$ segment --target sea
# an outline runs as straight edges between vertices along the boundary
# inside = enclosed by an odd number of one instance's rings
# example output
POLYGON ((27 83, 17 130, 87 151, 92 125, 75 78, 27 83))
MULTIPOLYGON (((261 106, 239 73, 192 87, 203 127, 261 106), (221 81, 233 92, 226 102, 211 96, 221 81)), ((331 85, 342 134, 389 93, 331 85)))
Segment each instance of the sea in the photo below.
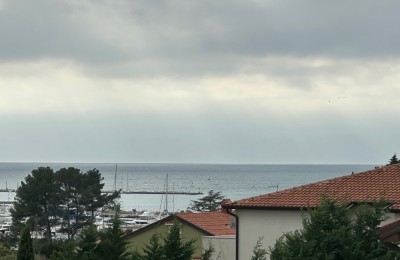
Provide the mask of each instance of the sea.
MULTIPOLYGON (((119 202, 123 211, 130 211, 134 210, 141 211, 166 211, 173 212, 184 211, 189 207, 191 202, 204 196, 211 190, 219 192, 226 198, 237 200, 256 196, 310 183, 342 176, 373 169, 376 165, 361 165, 357 164, 345 165, 299 164, 202 164, 180 163, 54 163, 5 163, 0 163, 0 189, 17 189, 26 176, 30 174, 32 170, 42 166, 47 166, 56 171, 62 168, 74 167, 79 169, 83 172, 93 169, 98 169, 102 175, 104 186, 103 190, 111 191, 118 188, 124 191, 160 192, 163 194, 122 194, 119 202), (175 194, 175 192, 202 193, 195 195, 189 195, 175 194)), ((0 192, 0 201, 14 201, 15 192, 0 192)))

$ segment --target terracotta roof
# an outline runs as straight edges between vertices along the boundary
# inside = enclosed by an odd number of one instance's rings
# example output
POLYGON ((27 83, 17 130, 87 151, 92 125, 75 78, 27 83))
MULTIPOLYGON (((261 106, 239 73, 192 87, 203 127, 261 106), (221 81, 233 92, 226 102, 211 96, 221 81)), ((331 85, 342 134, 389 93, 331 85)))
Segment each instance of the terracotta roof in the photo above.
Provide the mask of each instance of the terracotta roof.
POLYGON ((215 236, 235 235, 235 228, 230 228, 231 220, 232 216, 226 213, 222 212, 203 212, 199 213, 177 213, 176 215, 181 219, 215 236))
POLYGON ((375 230, 377 235, 379 236, 382 241, 387 242, 398 242, 400 239, 400 219, 397 220, 390 223, 379 227, 375 230))
POLYGON ((400 164, 396 164, 376 168, 365 172, 355 173, 345 176, 318 182, 300 186, 276 192, 240 200, 230 203, 222 207, 227 209, 250 208, 289 209, 294 209, 314 207, 320 203, 321 197, 325 195, 334 199, 343 200, 349 203, 362 203, 369 202, 383 198, 394 204, 389 207, 393 211, 400 211, 400 164))

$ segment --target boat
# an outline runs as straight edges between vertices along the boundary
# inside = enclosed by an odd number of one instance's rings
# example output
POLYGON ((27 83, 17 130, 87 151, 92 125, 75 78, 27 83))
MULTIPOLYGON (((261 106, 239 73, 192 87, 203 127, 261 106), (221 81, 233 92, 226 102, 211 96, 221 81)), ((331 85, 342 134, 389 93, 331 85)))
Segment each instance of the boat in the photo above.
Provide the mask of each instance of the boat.
POLYGON ((0 234, 4 234, 2 235, 8 234, 10 233, 11 225, 11 223, 7 223, 0 226, 0 234))

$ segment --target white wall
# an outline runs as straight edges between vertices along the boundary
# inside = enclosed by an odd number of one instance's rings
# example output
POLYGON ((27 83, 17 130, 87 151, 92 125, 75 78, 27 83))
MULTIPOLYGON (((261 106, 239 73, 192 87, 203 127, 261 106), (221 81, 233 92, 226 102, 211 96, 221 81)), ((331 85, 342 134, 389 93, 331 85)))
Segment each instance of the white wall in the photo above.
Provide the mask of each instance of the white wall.
MULTIPOLYGON (((263 237, 262 243, 264 248, 268 250, 274 245, 277 239, 287 232, 302 228, 302 212, 295 210, 251 210, 239 209, 235 211, 239 218, 239 260, 245 259, 243 260, 251 259, 253 249, 260 237, 263 237)), ((268 255, 266 259, 270 259, 268 255)))
MULTIPOLYGON (((269 250, 269 247, 273 247, 277 239, 287 232, 303 228, 303 218, 308 217, 308 213, 297 210, 251 210, 239 209, 234 212, 239 218, 239 259, 251 259, 253 249, 260 237, 263 237, 262 244, 263 244, 263 248, 269 250)), ((387 220, 381 223, 383 225, 394 221, 400 218, 400 214, 396 213, 389 213, 387 220)), ((270 259, 268 255, 266 259, 270 259)))
POLYGON ((235 259, 235 246, 236 242, 235 236, 206 236, 202 238, 203 251, 209 248, 210 243, 214 246, 215 250, 215 251, 211 259, 214 260, 231 260, 235 259))

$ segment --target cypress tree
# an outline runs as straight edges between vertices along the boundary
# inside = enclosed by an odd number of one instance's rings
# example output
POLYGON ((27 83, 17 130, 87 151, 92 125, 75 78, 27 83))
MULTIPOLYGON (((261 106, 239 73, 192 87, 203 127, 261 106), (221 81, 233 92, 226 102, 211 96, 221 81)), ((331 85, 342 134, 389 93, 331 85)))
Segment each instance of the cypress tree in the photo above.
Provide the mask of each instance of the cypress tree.
POLYGON ((33 245, 29 227, 25 227, 22 231, 22 233, 21 237, 17 254, 17 260, 33 260, 34 258, 34 256, 33 245))

